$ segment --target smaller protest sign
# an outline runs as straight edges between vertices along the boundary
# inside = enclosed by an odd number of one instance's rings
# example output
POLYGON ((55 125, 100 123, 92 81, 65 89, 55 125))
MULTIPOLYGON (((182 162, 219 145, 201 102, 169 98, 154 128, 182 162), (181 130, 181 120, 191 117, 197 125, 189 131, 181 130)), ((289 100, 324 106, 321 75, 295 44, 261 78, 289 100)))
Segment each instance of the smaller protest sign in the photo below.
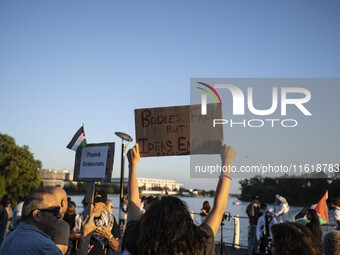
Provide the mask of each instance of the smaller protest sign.
POLYGON ((74 171, 74 180, 81 181, 97 181, 99 180, 109 182, 111 181, 111 175, 113 167, 114 151, 114 143, 100 143, 98 144, 89 144, 83 148, 81 152, 77 152, 76 155, 74 171))

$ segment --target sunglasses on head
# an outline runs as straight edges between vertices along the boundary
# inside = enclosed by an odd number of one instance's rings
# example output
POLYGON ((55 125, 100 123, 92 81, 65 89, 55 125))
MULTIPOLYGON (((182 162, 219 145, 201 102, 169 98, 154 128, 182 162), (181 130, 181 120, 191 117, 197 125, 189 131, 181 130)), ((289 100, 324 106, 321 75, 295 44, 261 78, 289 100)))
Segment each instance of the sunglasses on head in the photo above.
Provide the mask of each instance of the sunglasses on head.
POLYGON ((60 213, 60 207, 58 206, 56 207, 49 208, 37 209, 33 210, 30 212, 31 214, 36 210, 38 210, 42 212, 47 212, 52 213, 54 217, 57 217, 60 213))

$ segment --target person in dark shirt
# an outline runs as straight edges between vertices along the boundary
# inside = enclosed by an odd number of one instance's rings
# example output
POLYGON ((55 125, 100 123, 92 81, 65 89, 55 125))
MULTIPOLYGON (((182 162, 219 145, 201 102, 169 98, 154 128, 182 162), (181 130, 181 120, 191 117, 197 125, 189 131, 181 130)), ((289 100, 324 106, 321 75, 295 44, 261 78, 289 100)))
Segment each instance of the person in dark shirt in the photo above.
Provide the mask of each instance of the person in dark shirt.
POLYGON ((213 206, 203 223, 199 226, 195 225, 186 205, 183 201, 176 197, 166 196, 154 202, 146 213, 141 216, 139 193, 137 181, 137 165, 140 159, 139 146, 137 143, 136 146, 128 152, 129 165, 128 206, 128 216, 126 229, 123 240, 123 254, 132 254, 136 255, 153 254, 194 254, 198 255, 202 254, 215 254, 215 246, 214 237, 219 229, 222 218, 224 214, 228 198, 231 176, 230 168, 236 156, 236 152, 231 146, 221 145, 221 156, 223 168, 227 170, 220 173, 213 206))
POLYGON ((77 242, 81 235, 80 231, 79 231, 81 227, 80 220, 80 216, 77 214, 76 209, 76 203, 70 200, 68 202, 68 207, 63 219, 64 221, 68 223, 70 231, 69 242, 67 253, 66 252, 67 255, 76 253, 77 242))
POLYGON ((211 209, 211 207, 208 201, 204 201, 203 206, 200 212, 201 220, 201 222, 202 224, 205 218, 209 213, 211 209))
POLYGON ((248 238, 248 255, 252 255, 254 251, 256 254, 258 251, 258 247, 256 235, 256 229, 258 220, 261 215, 259 204, 259 197, 255 195, 252 199, 252 203, 247 206, 246 211, 247 214, 249 218, 248 238))
POLYGON ((55 187, 51 189, 51 193, 54 194, 59 204, 60 208, 61 217, 57 222, 56 227, 52 233, 51 234, 51 238, 52 240, 62 252, 64 255, 67 252, 70 233, 69 225, 63 219, 68 207, 67 196, 67 194, 64 189, 63 189, 59 187, 55 187))

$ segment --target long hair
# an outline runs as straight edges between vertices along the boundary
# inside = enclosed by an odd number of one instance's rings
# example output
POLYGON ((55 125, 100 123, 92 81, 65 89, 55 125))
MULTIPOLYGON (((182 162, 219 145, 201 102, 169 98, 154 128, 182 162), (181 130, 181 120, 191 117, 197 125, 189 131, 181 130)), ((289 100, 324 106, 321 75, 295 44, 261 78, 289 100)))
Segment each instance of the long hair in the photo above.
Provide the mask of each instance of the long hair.
POLYGON ((202 210, 203 209, 205 209, 206 212, 209 213, 211 209, 211 207, 209 203, 209 201, 204 201, 203 206, 202 210))
POLYGON ((286 222, 288 223, 276 224, 271 227, 273 238, 273 246, 276 250, 278 254, 283 255, 321 255, 322 251, 321 247, 315 242, 315 239, 311 231, 307 227, 300 224, 295 223, 291 222, 286 222))
POLYGON ((306 225, 311 231, 316 239, 317 243, 318 241, 321 246, 322 244, 322 231, 318 214, 317 213, 314 209, 310 209, 307 211, 312 217, 312 218, 310 222, 306 225))
POLYGON ((340 231, 336 230, 329 232, 324 236, 323 243, 323 250, 325 255, 339 255, 340 253, 340 231))
POLYGON ((135 255, 144 254, 152 255, 159 254, 195 254, 200 250, 206 247, 205 240, 209 237, 195 225, 192 219, 185 203, 179 199, 175 197, 166 196, 154 202, 150 208, 134 226, 134 228, 129 231, 127 230, 124 236, 123 245, 131 252, 135 255))

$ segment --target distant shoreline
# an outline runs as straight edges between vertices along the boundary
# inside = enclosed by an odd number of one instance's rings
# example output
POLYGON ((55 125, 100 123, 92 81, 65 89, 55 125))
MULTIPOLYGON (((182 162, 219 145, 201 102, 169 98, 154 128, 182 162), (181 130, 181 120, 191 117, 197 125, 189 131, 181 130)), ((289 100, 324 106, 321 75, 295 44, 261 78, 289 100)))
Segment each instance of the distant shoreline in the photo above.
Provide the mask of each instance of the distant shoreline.
MULTIPOLYGON (((213 198, 213 196, 209 196, 193 195, 186 195, 176 194, 171 196, 186 197, 200 197, 213 198)), ((84 195, 84 196, 87 194, 81 193, 72 193, 68 192, 68 195, 71 196, 79 196, 84 195)), ((107 196, 117 197, 121 196, 118 194, 107 194, 107 196)), ((229 197, 237 197, 240 195, 238 194, 229 194, 229 197)), ((166 196, 166 194, 153 194, 153 196, 166 196)), ((140 194, 140 195, 144 196, 143 195, 144 194, 140 194)), ((126 196, 126 195, 127 194, 123 195, 126 196)), ((144 195, 145 196, 147 196, 148 195, 144 195)))

